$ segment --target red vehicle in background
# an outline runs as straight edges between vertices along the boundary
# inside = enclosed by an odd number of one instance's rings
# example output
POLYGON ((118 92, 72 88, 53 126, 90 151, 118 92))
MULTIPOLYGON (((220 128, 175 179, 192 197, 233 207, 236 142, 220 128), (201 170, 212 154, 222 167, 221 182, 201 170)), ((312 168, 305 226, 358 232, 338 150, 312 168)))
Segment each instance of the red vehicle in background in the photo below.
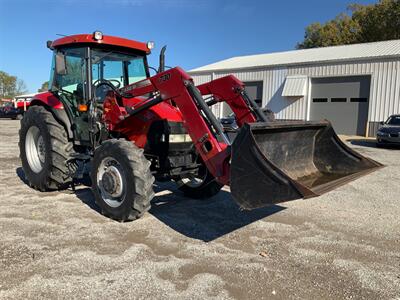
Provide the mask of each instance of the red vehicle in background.
POLYGON ((20 95, 15 97, 13 101, 14 103, 14 107, 15 107, 17 111, 16 113, 15 119, 22 119, 22 118, 24 114, 27 110, 30 104, 30 102, 34 94, 27 94, 25 95, 20 95))
POLYGON ((15 97, 12 101, 8 101, 4 103, 4 104, 0 106, 0 118, 7 118, 16 119, 20 120, 29 107, 30 103, 31 100, 34 95, 20 95, 15 97))
POLYGON ((18 115, 18 111, 15 107, 14 103, 11 100, 10 102, 6 102, 1 105, 0 108, 0 118, 7 118, 16 119, 19 114, 18 115))

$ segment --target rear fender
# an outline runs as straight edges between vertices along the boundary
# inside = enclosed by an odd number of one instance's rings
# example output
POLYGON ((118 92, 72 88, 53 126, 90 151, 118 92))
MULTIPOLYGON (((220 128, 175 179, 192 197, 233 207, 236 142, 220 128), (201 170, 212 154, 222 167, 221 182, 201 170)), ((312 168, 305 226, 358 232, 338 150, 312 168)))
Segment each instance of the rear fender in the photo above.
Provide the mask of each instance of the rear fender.
POLYGON ((42 106, 52 113, 53 117, 61 124, 62 124, 68 134, 68 138, 72 140, 74 137, 72 129, 72 123, 67 113, 64 109, 63 103, 53 94, 49 92, 39 94, 35 95, 30 103, 29 107, 36 106, 42 106))

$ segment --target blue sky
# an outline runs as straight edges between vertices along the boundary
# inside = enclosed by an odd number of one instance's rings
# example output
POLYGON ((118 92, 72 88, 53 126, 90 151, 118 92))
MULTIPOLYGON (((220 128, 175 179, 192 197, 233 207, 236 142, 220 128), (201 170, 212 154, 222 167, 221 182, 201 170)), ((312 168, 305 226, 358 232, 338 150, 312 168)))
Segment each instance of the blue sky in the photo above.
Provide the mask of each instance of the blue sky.
MULTIPOLYGON (((48 80, 51 54, 45 45, 46 41, 58 38, 56 34, 90 33, 97 29, 109 34, 144 41, 153 40, 157 44, 149 60, 151 65, 158 66, 158 53, 163 44, 168 44, 166 64, 170 66, 178 65, 187 70, 234 56, 280 51, 293 49, 298 41, 302 40, 305 27, 312 22, 325 22, 345 10, 347 5, 356 1, 346 0, 325 1, 321 0, 287 1, 235 0, 60 0, 0 0, 0 69, 24 80, 30 92, 36 92, 42 82, 48 80)), ((358 0, 357 3, 367 4, 377 1, 358 0)))

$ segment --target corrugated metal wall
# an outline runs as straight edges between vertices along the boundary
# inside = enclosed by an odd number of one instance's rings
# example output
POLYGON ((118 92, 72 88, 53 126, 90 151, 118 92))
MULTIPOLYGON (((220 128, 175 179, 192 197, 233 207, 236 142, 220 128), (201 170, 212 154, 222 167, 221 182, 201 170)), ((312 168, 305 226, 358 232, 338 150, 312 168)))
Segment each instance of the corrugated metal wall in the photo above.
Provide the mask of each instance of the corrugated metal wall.
MULTIPOLYGON (((307 96, 296 98, 281 97, 286 76, 299 74, 311 77, 326 77, 356 75, 371 75, 371 83, 368 118, 370 133, 373 133, 376 129, 376 124, 380 121, 384 120, 391 114, 396 113, 400 113, 400 58, 391 58, 372 61, 342 62, 296 66, 267 68, 255 70, 216 72, 205 75, 204 73, 200 75, 192 74, 196 84, 200 84, 210 80, 230 74, 237 76, 241 81, 263 81, 263 105, 274 111, 278 119, 306 119, 307 117, 309 86, 307 88, 307 96)), ((220 110, 217 106, 214 110, 218 117, 220 110)))

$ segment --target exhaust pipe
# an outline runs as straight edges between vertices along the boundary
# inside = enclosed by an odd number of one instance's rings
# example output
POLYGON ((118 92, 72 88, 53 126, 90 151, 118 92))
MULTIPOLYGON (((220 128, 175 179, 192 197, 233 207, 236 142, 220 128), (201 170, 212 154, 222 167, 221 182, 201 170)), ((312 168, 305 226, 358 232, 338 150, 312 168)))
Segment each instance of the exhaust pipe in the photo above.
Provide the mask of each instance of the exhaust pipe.
POLYGON ((163 46, 160 52, 159 59, 159 66, 158 73, 164 72, 165 70, 165 53, 167 46, 165 46, 167 45, 163 46))

